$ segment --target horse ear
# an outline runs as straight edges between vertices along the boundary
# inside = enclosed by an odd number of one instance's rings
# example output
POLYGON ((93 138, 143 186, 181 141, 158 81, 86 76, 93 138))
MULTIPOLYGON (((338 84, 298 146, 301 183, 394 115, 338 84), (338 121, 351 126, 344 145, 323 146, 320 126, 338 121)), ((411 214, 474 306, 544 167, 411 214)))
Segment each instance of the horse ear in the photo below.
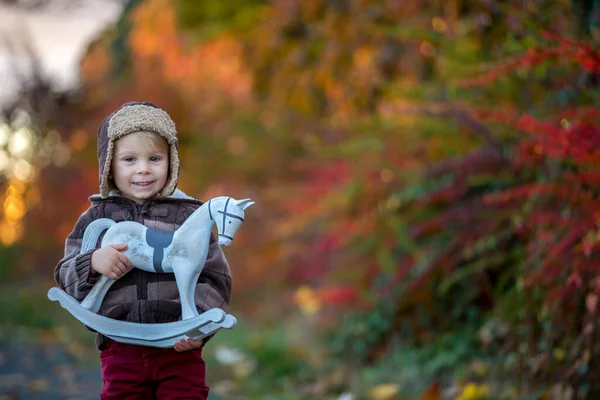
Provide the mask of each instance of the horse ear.
POLYGON ((256 203, 249 198, 246 199, 238 200, 236 204, 241 207, 242 207, 243 211, 252 205, 256 203))

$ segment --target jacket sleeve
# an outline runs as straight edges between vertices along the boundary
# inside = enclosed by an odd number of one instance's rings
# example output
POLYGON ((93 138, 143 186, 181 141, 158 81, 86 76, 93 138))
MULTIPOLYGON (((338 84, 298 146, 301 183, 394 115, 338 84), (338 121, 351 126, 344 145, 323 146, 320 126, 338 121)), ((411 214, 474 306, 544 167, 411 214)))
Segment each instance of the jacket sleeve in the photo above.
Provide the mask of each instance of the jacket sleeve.
POLYGON ((91 270, 91 259, 93 252, 97 249, 93 249, 84 253, 80 253, 84 231, 89 224, 95 219, 93 209, 90 208, 80 216, 72 231, 68 236, 65 243, 64 257, 59 262, 54 271, 55 280, 59 287, 65 291, 65 292, 79 301, 83 300, 89 292, 100 275, 91 270))
POLYGON ((207 259, 198 281, 195 292, 196 294, 196 304, 199 314, 213 308, 220 308, 226 312, 229 304, 231 292, 231 274, 229 265, 221 248, 215 237, 211 234, 209 246, 207 255, 207 259))

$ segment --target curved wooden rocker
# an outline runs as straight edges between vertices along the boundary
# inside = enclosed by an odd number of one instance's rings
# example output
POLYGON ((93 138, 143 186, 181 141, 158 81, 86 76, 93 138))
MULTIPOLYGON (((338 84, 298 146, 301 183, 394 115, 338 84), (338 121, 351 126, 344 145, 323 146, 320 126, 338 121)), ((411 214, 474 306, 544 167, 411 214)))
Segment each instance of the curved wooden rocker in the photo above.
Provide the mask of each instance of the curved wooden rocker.
POLYGON ((136 222, 126 221, 118 223, 106 218, 95 220, 85 230, 81 249, 82 253, 94 248, 102 232, 107 229, 100 246, 123 243, 128 244, 128 248, 123 252, 130 260, 134 267, 150 272, 163 273, 174 273, 180 297, 182 310, 182 321, 168 323, 144 324, 114 320, 97 314, 105 295, 115 280, 103 275, 98 280, 84 300, 80 303, 58 287, 51 288, 48 293, 48 298, 53 301, 57 301, 78 320, 87 326, 118 342, 136 344, 154 347, 172 347, 180 338, 200 339, 213 334, 222 329, 232 329, 236 324, 236 318, 217 308, 209 310, 199 315, 194 303, 194 289, 206 260, 213 223, 217 225, 219 245, 229 246, 244 219, 244 210, 255 203, 249 199, 237 200, 230 197, 221 196, 210 200, 197 209, 184 223, 180 228, 173 232, 165 232, 150 228, 136 222))

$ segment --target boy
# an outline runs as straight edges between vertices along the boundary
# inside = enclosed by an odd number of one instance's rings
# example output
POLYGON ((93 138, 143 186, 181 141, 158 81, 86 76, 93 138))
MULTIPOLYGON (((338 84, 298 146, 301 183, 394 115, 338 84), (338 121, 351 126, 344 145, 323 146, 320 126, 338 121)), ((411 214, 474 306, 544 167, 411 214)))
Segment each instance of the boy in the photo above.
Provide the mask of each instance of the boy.
MULTIPOLYGON (((101 274, 117 280, 108 292, 98 313, 113 319, 141 323, 160 323, 177 321, 181 315, 179 295, 173 274, 149 273, 132 267, 127 257, 121 252, 127 248, 127 243, 96 248, 80 255, 83 233, 90 222, 98 218, 109 218, 115 221, 135 221, 159 230, 174 232, 202 203, 176 189, 179 171, 176 130, 173 122, 167 113, 152 103, 132 103, 125 104, 103 120, 98 132, 98 150, 100 194, 90 196, 91 206, 80 217, 66 240, 65 255, 55 268, 55 278, 59 286, 69 294, 80 301, 85 297, 101 274)), ((206 399, 209 389, 205 383, 205 364, 201 356, 203 341, 190 339, 177 342, 172 350, 118 343, 97 333, 96 344, 100 352, 102 378, 104 383, 100 399, 206 399)), ((217 241, 211 236, 207 259, 195 289, 195 303, 200 313, 216 307, 226 310, 230 299, 231 276, 228 264, 217 241)))

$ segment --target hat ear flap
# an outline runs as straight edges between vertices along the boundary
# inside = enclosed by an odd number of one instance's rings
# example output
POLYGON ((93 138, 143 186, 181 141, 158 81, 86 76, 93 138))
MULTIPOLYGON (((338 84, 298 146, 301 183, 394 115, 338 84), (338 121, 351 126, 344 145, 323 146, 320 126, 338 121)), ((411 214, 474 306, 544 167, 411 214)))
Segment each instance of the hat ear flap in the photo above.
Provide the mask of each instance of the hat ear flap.
POLYGON ((114 149, 114 140, 110 139, 108 143, 105 162, 103 168, 101 169, 100 188, 100 194, 102 198, 107 198, 111 189, 109 180, 113 179, 112 178, 112 173, 111 168, 112 164, 112 160, 114 149))
POLYGON ((178 182, 180 165, 177 149, 177 145, 176 142, 169 145, 169 172, 168 176, 167 181, 164 188, 160 192, 161 196, 167 197, 174 193, 178 182))

